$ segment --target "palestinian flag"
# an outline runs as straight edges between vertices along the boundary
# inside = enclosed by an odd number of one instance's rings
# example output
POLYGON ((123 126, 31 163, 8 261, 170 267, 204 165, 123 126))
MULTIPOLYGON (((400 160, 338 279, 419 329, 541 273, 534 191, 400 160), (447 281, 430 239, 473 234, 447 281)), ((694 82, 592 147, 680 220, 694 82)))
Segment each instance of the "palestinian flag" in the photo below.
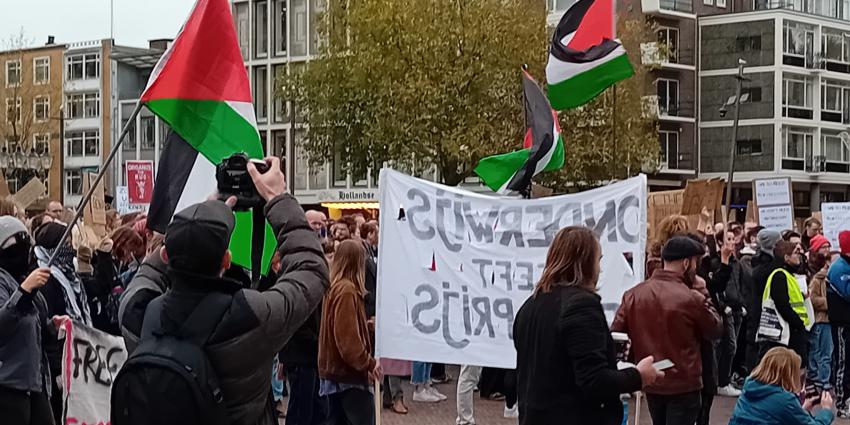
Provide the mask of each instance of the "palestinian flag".
POLYGON ((634 71, 622 45, 614 39, 615 25, 614 0, 580 0, 569 8, 561 19, 553 36, 546 72, 548 87, 548 96, 553 108, 559 110, 574 108, 587 103, 610 86, 633 75, 634 71))
POLYGON ((498 193, 518 192, 528 196, 533 176, 543 171, 559 170, 564 165, 564 145, 556 112, 550 106, 548 101, 537 84, 527 72, 523 71, 523 85, 527 130, 524 141, 524 149, 509 153, 483 158, 474 170, 489 188, 498 193))
MULTIPOLYGON (((148 222, 149 228, 163 233, 173 215, 189 205, 203 201, 216 190, 215 165, 234 153, 243 152, 253 158, 263 158, 263 149, 257 129, 249 82, 238 45, 228 0, 197 0, 192 12, 176 39, 162 57, 153 71, 141 99, 152 112, 168 123, 172 130, 161 156, 148 222)), ((234 263, 247 267, 251 266, 252 212, 237 212, 236 225, 231 242, 234 263)), ((274 251, 275 239, 267 225, 263 264, 267 266, 274 251)))

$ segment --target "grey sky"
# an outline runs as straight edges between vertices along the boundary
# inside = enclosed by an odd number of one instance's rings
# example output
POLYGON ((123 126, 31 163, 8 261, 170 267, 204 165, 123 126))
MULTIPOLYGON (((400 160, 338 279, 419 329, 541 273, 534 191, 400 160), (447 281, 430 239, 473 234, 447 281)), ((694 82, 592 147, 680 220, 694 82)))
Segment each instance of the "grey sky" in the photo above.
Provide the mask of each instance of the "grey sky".
MULTIPOLYGON (((110 0, 0 0, 0 39, 5 40, 23 29, 27 37, 37 45, 45 43, 48 35, 55 35, 57 43, 63 43, 108 38, 110 31, 110 0)), ((139 47, 147 47, 147 40, 158 38, 174 38, 187 17, 195 0, 114 0, 114 34, 117 44, 139 47)))

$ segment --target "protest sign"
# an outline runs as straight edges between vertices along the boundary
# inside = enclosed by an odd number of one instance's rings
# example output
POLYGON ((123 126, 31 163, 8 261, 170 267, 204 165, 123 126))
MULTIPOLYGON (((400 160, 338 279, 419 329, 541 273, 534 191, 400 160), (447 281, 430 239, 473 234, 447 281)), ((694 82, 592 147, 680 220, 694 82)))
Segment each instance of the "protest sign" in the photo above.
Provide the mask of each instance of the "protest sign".
POLYGON ((38 198, 44 195, 46 188, 40 180, 34 177, 29 180, 24 186, 13 195, 12 199, 20 208, 25 209, 35 202, 38 198))
MULTIPOLYGON (((102 180, 95 189, 92 195, 90 202, 86 205, 83 216, 84 223, 92 228, 98 236, 102 237, 106 235, 106 225, 105 198, 103 184, 102 180)), ((93 173, 85 173, 83 181, 83 191, 87 193, 92 183, 96 180, 97 174, 93 173)))
POLYGON ((582 193, 529 200, 488 196, 417 179, 386 168, 380 174, 381 236, 379 248, 377 311, 377 357, 510 368, 515 367, 515 352, 512 339, 512 328, 515 315, 534 288, 541 275, 550 243, 561 228, 572 225, 588 226, 599 235, 603 254, 598 292, 610 321, 624 293, 644 277, 647 212, 646 176, 641 176, 582 193))
POLYGON ((794 229, 794 215, 793 208, 789 205, 782 206, 762 207, 758 207, 759 224, 765 228, 775 230, 780 232, 785 230, 794 229))
POLYGON ((126 161, 126 179, 130 204, 150 204, 154 187, 154 168, 153 161, 148 160, 130 161, 126 161))
POLYGON ((676 215, 681 213, 683 203, 684 189, 655 192, 648 193, 648 227, 649 235, 653 240, 657 235, 659 225, 663 219, 671 215, 676 215))
POLYGON ((6 198, 6 197, 10 195, 10 191, 7 183, 5 179, 2 174, 1 172, 0 174, 0 199, 6 198))
POLYGON ((711 179, 709 180, 689 180, 686 185, 683 196, 681 214, 687 216, 698 215, 702 214, 704 208, 713 213, 719 213, 722 205, 722 197, 725 185, 723 179, 711 179))
POLYGON ((61 423, 70 425, 95 424, 110 424, 110 406, 111 386, 114 378, 127 358, 127 352, 122 338, 110 335, 77 322, 66 321, 61 331, 65 334, 65 340, 62 363, 62 378, 65 391, 66 415, 61 423))
POLYGON ((770 179, 758 179, 753 181, 753 191, 754 197, 753 201, 758 215, 758 221, 760 225, 768 229, 779 231, 794 229, 794 210, 790 178, 774 178, 770 179))
POLYGON ((745 222, 750 223, 758 223, 757 213, 755 207, 755 205, 752 200, 749 200, 747 204, 746 214, 745 218, 745 222))
POLYGON ((838 249, 839 245, 838 240, 838 234, 844 230, 850 230, 850 202, 840 202, 838 203, 822 203, 821 208, 822 224, 824 235, 834 249, 838 249))

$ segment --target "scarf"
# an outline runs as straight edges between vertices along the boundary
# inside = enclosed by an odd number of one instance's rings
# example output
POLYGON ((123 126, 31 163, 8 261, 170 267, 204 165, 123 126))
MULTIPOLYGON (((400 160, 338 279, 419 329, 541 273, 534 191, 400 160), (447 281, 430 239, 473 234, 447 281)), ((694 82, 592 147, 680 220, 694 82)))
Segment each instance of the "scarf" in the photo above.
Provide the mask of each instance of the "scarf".
POLYGON ((74 251, 71 247, 67 246, 52 249, 48 249, 42 246, 35 247, 35 254, 39 267, 46 267, 49 260, 54 251, 58 250, 56 259, 50 269, 51 275, 59 284, 62 290, 66 308, 66 312, 72 319, 85 324, 91 326, 91 321, 87 296, 84 288, 74 269, 73 262, 75 256, 74 251))

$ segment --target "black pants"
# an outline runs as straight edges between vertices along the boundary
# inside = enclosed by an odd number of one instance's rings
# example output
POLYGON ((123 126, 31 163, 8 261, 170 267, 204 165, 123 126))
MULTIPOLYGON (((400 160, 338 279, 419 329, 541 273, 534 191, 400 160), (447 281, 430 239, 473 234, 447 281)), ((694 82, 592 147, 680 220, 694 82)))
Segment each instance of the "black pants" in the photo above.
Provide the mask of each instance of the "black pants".
POLYGON ((647 394, 646 398, 653 425, 692 425, 696 422, 701 406, 701 395, 699 390, 694 392, 674 395, 663 395, 647 394))
POLYGON ((711 391, 707 391, 704 389, 701 393, 701 403, 699 411, 697 418, 696 425, 710 425, 710 413, 713 402, 715 394, 711 391))
POLYGON ((516 405, 517 401, 517 374, 515 369, 505 370, 504 377, 504 384, 505 404, 507 408, 512 408, 516 405))
POLYGON ((328 423, 329 417, 329 404, 328 397, 319 396, 319 380, 317 368, 302 366, 285 366, 285 373, 290 389, 286 421, 287 425, 323 425, 328 423))
POLYGON ((732 371, 732 364, 737 348, 738 336, 741 326, 743 317, 740 312, 733 312, 723 316, 724 332, 720 341, 717 347, 718 375, 718 387, 724 387, 729 384, 732 371))
POLYGON ((834 391, 834 395, 836 407, 843 410, 847 408, 847 398, 850 397, 850 369, 850 327, 832 325, 833 344, 834 342, 832 365, 832 374, 831 378, 834 391))
POLYGON ((0 387, 0 416, 4 425, 54 425, 54 420, 47 394, 43 393, 27 392, 0 387))
POLYGON ((349 389, 342 392, 333 394, 329 396, 332 425, 374 425, 375 421, 375 414, 373 395, 368 391, 356 389, 349 389))

